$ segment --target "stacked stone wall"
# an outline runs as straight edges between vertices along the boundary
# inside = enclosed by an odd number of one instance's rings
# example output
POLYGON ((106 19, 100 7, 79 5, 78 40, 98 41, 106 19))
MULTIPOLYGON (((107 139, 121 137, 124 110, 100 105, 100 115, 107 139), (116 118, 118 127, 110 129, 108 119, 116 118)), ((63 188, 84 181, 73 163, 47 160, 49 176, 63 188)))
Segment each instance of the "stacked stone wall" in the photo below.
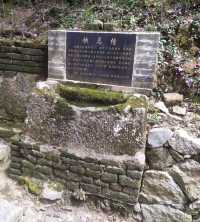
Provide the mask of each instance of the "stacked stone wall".
POLYGON ((20 42, 4 40, 0 40, 0 75, 2 76, 6 76, 12 73, 12 74, 16 72, 26 73, 37 74, 47 77, 47 50, 45 45, 39 44, 35 44, 32 42, 29 43, 25 42, 20 42))
POLYGON ((142 178, 143 166, 135 163, 129 159, 122 161, 115 160, 115 157, 97 159, 88 157, 82 158, 76 155, 68 153, 67 151, 57 150, 49 151, 48 153, 42 151, 42 147, 35 144, 20 142, 14 142, 11 146, 11 164, 8 172, 10 177, 16 179, 20 179, 21 176, 29 176, 44 180, 51 179, 59 182, 65 185, 68 190, 73 191, 81 189, 87 193, 96 197, 112 200, 116 202, 121 202, 128 205, 133 205, 137 202, 142 178))

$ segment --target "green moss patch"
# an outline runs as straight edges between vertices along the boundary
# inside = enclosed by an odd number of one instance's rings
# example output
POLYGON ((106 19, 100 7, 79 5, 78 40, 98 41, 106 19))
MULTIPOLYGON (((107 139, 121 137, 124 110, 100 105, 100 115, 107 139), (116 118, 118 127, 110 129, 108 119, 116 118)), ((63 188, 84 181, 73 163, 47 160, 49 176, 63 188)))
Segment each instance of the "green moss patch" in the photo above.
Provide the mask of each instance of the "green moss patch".
POLYGON ((89 88, 85 88, 76 86, 68 86, 60 85, 57 90, 60 96, 70 103, 79 104, 77 105, 84 106, 92 105, 97 106, 102 106, 115 105, 119 104, 124 103, 127 101, 128 97, 123 94, 124 93, 118 92, 114 92, 112 91, 89 88))
POLYGON ((40 195, 42 191, 42 187, 43 189, 42 183, 38 180, 32 178, 26 177, 22 177, 24 176, 20 177, 20 182, 26 186, 28 188, 29 192, 36 195, 40 195))
POLYGON ((21 126, 13 122, 9 122, 4 121, 0 122, 0 137, 5 138, 5 139, 8 138, 12 137, 12 136, 20 134, 22 132, 21 127, 21 126))
POLYGON ((129 106, 133 109, 138 108, 143 108, 147 109, 148 108, 148 104, 145 98, 141 97, 132 96, 125 102, 126 103, 120 104, 114 107, 118 110, 117 111, 121 112, 122 111, 128 106, 129 106))
POLYGON ((48 186, 49 188, 58 192, 62 192, 64 189, 64 185, 58 182, 52 181, 51 180, 48 184, 48 186))

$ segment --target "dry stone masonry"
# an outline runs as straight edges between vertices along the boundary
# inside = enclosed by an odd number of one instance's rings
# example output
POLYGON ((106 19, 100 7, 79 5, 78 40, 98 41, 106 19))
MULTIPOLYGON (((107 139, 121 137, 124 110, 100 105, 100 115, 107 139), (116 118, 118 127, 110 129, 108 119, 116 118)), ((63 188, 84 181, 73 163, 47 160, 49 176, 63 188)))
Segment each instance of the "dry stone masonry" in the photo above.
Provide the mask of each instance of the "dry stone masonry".
POLYGON ((70 153, 65 150, 56 150, 52 147, 48 147, 49 150, 43 146, 22 141, 16 141, 11 145, 12 153, 11 163, 9 173, 10 177, 20 179, 20 176, 32 176, 44 180, 51 179, 60 182, 65 185, 68 190, 73 191, 79 190, 81 188, 89 194, 100 198, 104 198, 126 204, 133 205, 137 203, 138 199, 144 164, 144 162, 139 163, 139 160, 130 157, 122 159, 118 157, 113 156, 112 159, 105 156, 100 158, 82 157, 70 153))
POLYGON ((0 76, 4 76, 13 75, 13 73, 22 72, 20 73, 25 73, 38 74, 44 76, 47 71, 47 61, 46 59, 47 55, 46 46, 42 44, 35 43, 35 44, 31 42, 24 42, 8 40, 1 40, 0 43, 0 76))

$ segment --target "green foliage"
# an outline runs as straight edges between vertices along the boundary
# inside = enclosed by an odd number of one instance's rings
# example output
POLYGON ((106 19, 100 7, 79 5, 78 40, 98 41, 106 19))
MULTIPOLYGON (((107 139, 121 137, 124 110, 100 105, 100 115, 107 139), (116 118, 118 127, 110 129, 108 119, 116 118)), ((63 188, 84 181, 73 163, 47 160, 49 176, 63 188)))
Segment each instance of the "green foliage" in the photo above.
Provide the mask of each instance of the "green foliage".
POLYGON ((87 26, 89 24, 94 23, 94 22, 96 18, 95 14, 93 10, 95 8, 92 7, 88 7, 90 8, 87 8, 84 12, 83 16, 84 26, 87 26))
POLYGON ((139 2, 138 0, 116 0, 117 5, 123 6, 132 7, 136 6, 139 2))
POLYGON ((32 1, 30 0, 14 0, 13 3, 19 6, 30 6, 32 3, 32 1))
POLYGON ((61 28, 73 28, 75 24, 76 20, 76 18, 72 16, 63 16, 62 18, 62 15, 59 19, 59 23, 61 28))
POLYGON ((147 119, 148 123, 153 125, 158 124, 161 120, 161 115, 160 117, 159 112, 156 112, 151 114, 150 112, 147 116, 147 119))

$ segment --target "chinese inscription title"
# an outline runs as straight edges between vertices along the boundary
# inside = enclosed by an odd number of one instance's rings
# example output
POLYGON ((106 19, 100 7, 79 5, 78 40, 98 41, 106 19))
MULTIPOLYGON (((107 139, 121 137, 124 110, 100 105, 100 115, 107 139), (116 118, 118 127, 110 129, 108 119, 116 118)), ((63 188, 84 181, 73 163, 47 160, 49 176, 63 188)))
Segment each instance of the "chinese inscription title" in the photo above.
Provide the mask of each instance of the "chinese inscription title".
POLYGON ((83 33, 69 32, 67 35, 66 65, 67 79, 82 80, 87 81, 102 82, 110 84, 115 84, 130 85, 132 79, 133 65, 135 45, 135 36, 133 35, 126 36, 118 34, 106 33, 83 33))

